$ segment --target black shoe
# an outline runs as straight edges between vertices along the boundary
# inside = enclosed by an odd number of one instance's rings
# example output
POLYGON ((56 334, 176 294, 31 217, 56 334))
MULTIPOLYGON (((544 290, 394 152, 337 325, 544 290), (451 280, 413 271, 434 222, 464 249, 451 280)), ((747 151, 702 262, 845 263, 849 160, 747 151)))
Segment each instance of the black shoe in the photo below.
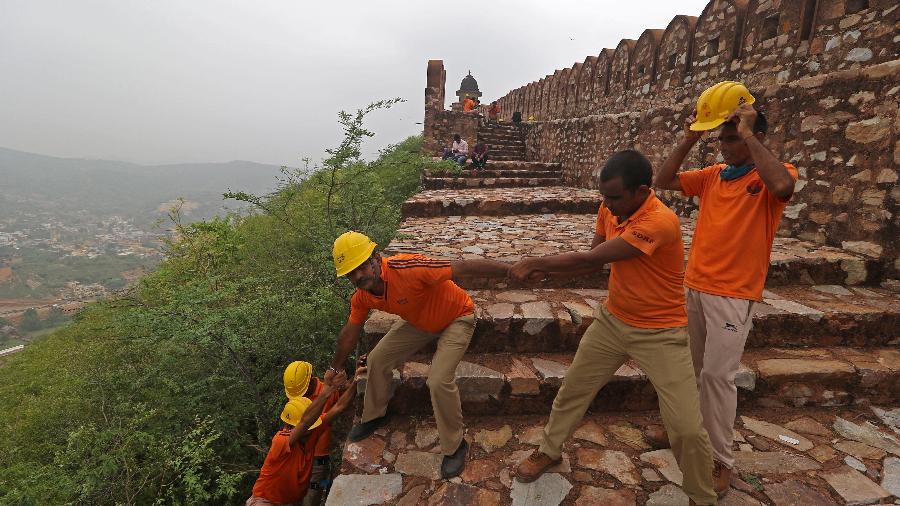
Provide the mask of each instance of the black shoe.
POLYGON ((444 456, 441 466, 441 475, 443 479, 449 479, 459 475, 464 469, 468 447, 468 443, 463 439, 456 451, 452 455, 444 456))
POLYGON ((352 427, 348 434, 348 439, 352 442, 360 441, 367 438, 387 421, 387 415, 384 416, 370 420, 370 421, 357 424, 352 427))

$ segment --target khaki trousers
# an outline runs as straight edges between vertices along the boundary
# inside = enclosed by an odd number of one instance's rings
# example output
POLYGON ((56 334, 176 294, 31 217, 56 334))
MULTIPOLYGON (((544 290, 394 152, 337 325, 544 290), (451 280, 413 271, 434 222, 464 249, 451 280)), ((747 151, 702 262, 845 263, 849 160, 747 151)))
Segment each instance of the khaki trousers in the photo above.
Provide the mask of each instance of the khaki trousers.
POLYGON ((699 389, 701 411, 705 427, 709 435, 715 459, 729 468, 734 466, 733 447, 733 428, 736 415, 737 391, 734 380, 741 363, 741 358, 748 335, 752 327, 752 317, 753 301, 709 294, 688 288, 686 295, 692 358, 699 389))
POLYGON ((451 456, 458 448, 463 438, 463 420, 459 392, 456 382, 456 369, 468 347, 475 328, 474 314, 456 318, 440 333, 429 333, 418 329, 403 320, 395 324, 368 355, 368 377, 366 385, 362 423, 385 415, 391 394, 392 371, 400 366, 425 345, 437 340, 437 347, 429 369, 427 381, 439 435, 442 453, 451 456))
POLYGON ((712 454, 708 437, 702 425, 698 395, 688 343, 686 328, 644 329, 629 326, 610 313, 604 305, 600 305, 595 312, 595 320, 588 328, 580 342, 574 359, 553 402, 550 418, 545 428, 540 451, 555 459, 560 457, 563 444, 571 435, 600 389, 609 381, 617 369, 631 356, 648 376, 658 395, 662 419, 668 433, 674 455, 684 475, 683 488, 686 494, 699 505, 716 505, 716 495, 713 489, 712 474, 712 454))

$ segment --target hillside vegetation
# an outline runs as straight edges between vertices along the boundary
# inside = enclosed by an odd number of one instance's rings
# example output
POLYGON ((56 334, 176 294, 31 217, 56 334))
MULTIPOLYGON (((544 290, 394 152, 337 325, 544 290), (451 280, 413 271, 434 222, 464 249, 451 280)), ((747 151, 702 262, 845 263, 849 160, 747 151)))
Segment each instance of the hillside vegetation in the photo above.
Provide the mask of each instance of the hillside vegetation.
POLYGON ((25 213, 50 213, 62 216, 66 214, 87 212, 96 215, 108 215, 115 214, 152 223, 160 214, 157 210, 162 206, 166 210, 175 199, 183 197, 197 207, 194 213, 201 217, 210 217, 223 207, 221 194, 230 188, 238 188, 253 192, 270 191, 275 177, 279 174, 279 167, 244 161, 234 161, 222 163, 194 163, 150 166, 118 161, 60 158, 0 148, 0 176, 4 190, 0 195, 0 212, 10 215, 25 213))
POLYGON ((340 113, 345 138, 320 165, 286 174, 275 193, 265 196, 237 192, 227 196, 251 203, 256 211, 184 225, 174 216, 181 237, 168 245, 168 259, 125 296, 90 305, 68 327, 38 341, 0 366, 0 504, 243 504, 264 457, 284 401, 281 379, 284 366, 298 358, 312 361, 320 373, 332 350, 336 332, 346 319, 351 285, 335 277, 330 252, 333 239, 348 228, 363 231, 384 246, 396 231, 401 203, 419 188, 420 171, 433 163, 419 154, 420 138, 415 136, 384 150, 374 162, 360 160, 360 142, 373 134, 363 127, 366 114, 392 105, 395 100, 376 103, 354 114, 340 113))

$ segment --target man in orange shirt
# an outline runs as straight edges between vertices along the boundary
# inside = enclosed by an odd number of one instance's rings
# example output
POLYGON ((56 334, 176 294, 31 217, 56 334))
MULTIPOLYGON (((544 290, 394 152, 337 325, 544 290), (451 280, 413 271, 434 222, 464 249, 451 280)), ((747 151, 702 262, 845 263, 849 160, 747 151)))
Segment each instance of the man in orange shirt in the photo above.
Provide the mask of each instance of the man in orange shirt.
MULTIPOLYGON (((308 491, 303 501, 303 506, 315 506, 321 504, 321 499, 327 490, 330 482, 330 440, 332 425, 324 422, 317 430, 317 436, 308 491)), ((286 396, 290 399, 305 397, 312 401, 323 395, 326 387, 324 381, 312 375, 313 367, 308 361, 294 361, 286 368, 283 376, 286 396)), ((335 404, 339 402, 341 395, 339 391, 333 391, 327 397, 323 409, 325 413, 330 412, 335 404)), ((354 392, 348 390, 343 395, 353 398, 354 392)))
POLYGON ((522 260, 512 267, 510 275, 520 280, 530 279, 538 273, 567 274, 597 271, 610 262, 609 295, 606 305, 597 305, 592 323, 583 336, 552 407, 541 445, 516 469, 516 479, 522 482, 533 482, 548 468, 560 460, 562 447, 599 391, 630 356, 647 375, 657 391, 662 419, 672 435, 672 450, 684 475, 683 488, 693 504, 716 504, 712 483, 712 455, 708 437, 702 425, 689 348, 683 286, 684 250, 678 217, 656 197, 651 189, 652 169, 650 162, 638 151, 626 150, 615 154, 607 161, 599 176, 599 187, 603 197, 591 250, 522 260))
POLYGON ((471 112, 476 106, 476 102, 470 97, 466 97, 463 102, 463 111, 466 112, 471 112))
POLYGON ((303 500, 309 487, 312 472, 314 452, 324 426, 329 426, 345 411, 355 396, 354 388, 360 375, 365 372, 365 368, 359 368, 346 391, 328 411, 323 411, 335 387, 326 384, 313 402, 303 396, 290 399, 283 410, 280 418, 286 425, 273 437, 271 446, 252 491, 252 495, 246 502, 246 506, 270 506, 296 504, 303 500))
MULTIPOLYGON (((789 164, 780 162, 764 145, 767 123, 764 116, 752 107, 753 98, 740 83, 725 82, 715 86, 732 95, 732 106, 719 119, 701 123, 692 116, 688 117, 684 138, 664 163, 656 177, 656 188, 682 191, 686 196, 700 196, 699 213, 685 276, 687 307, 693 363, 700 390, 701 411, 714 451, 716 490, 720 497, 729 491, 734 460, 732 452, 733 426, 736 414, 737 392, 734 380, 752 323, 754 302, 760 301, 768 269, 771 247, 786 203, 793 193, 798 171, 789 164), (724 163, 697 170, 676 173, 704 130, 719 127, 718 139, 724 163)), ((660 448, 668 445, 666 434, 657 428, 647 432, 648 439, 660 448)))
POLYGON ((351 428, 349 439, 354 442, 365 439, 386 421, 387 406, 391 396, 392 370, 399 367, 415 353, 429 343, 436 342, 436 350, 429 369, 427 381, 443 454, 441 474, 446 480, 463 472, 468 445, 463 438, 463 422, 459 392, 456 384, 455 371, 467 348, 474 331, 474 305, 470 296, 452 281, 464 277, 506 277, 509 265, 486 259, 455 261, 433 259, 417 254, 402 254, 383 258, 375 250, 376 244, 364 235, 356 232, 348 232, 335 239, 333 252, 337 275, 346 277, 357 288, 352 298, 349 320, 338 334, 336 353, 324 381, 340 383, 344 380, 342 366, 359 339, 370 310, 379 309, 402 317, 367 355, 368 372, 361 423, 351 428))

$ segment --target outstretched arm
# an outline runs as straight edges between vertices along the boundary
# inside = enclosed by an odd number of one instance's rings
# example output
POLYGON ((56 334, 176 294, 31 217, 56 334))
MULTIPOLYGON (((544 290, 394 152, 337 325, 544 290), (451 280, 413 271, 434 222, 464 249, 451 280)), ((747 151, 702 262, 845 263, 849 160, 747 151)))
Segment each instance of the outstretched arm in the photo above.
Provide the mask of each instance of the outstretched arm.
POLYGON ((520 280, 526 280, 533 276, 536 272, 567 273, 585 270, 597 270, 605 264, 636 257, 644 253, 640 250, 633 246, 620 237, 602 243, 590 250, 543 257, 526 258, 515 264, 510 271, 510 276, 520 280))
POLYGON ((473 277, 506 278, 508 275, 510 264, 493 260, 485 259, 472 259, 451 262, 452 279, 457 282, 460 278, 473 277))
POLYGON ((334 390, 333 386, 326 384, 320 394, 310 405, 303 414, 300 421, 292 430, 289 439, 289 444, 292 446, 299 442, 301 438, 315 422, 321 414, 328 397, 334 390))
POLYGON ((360 378, 360 375, 366 372, 366 367, 361 367, 357 369, 352 381, 347 384, 347 387, 338 400, 330 409, 323 419, 323 424, 332 424, 352 403, 356 396, 356 388, 360 378))
POLYGON ((681 184, 677 174, 689 152, 700 138, 703 133, 690 130, 690 125, 695 119, 694 113, 687 117, 684 127, 684 137, 674 150, 667 158, 658 171, 654 180, 654 187, 659 189, 674 190, 682 190, 681 184))
POLYGON ((342 384, 346 377, 346 373, 344 369, 344 365, 347 358, 358 342, 364 326, 347 322, 342 328, 338 334, 336 351, 332 361, 331 366, 325 373, 324 378, 326 384, 342 384))

